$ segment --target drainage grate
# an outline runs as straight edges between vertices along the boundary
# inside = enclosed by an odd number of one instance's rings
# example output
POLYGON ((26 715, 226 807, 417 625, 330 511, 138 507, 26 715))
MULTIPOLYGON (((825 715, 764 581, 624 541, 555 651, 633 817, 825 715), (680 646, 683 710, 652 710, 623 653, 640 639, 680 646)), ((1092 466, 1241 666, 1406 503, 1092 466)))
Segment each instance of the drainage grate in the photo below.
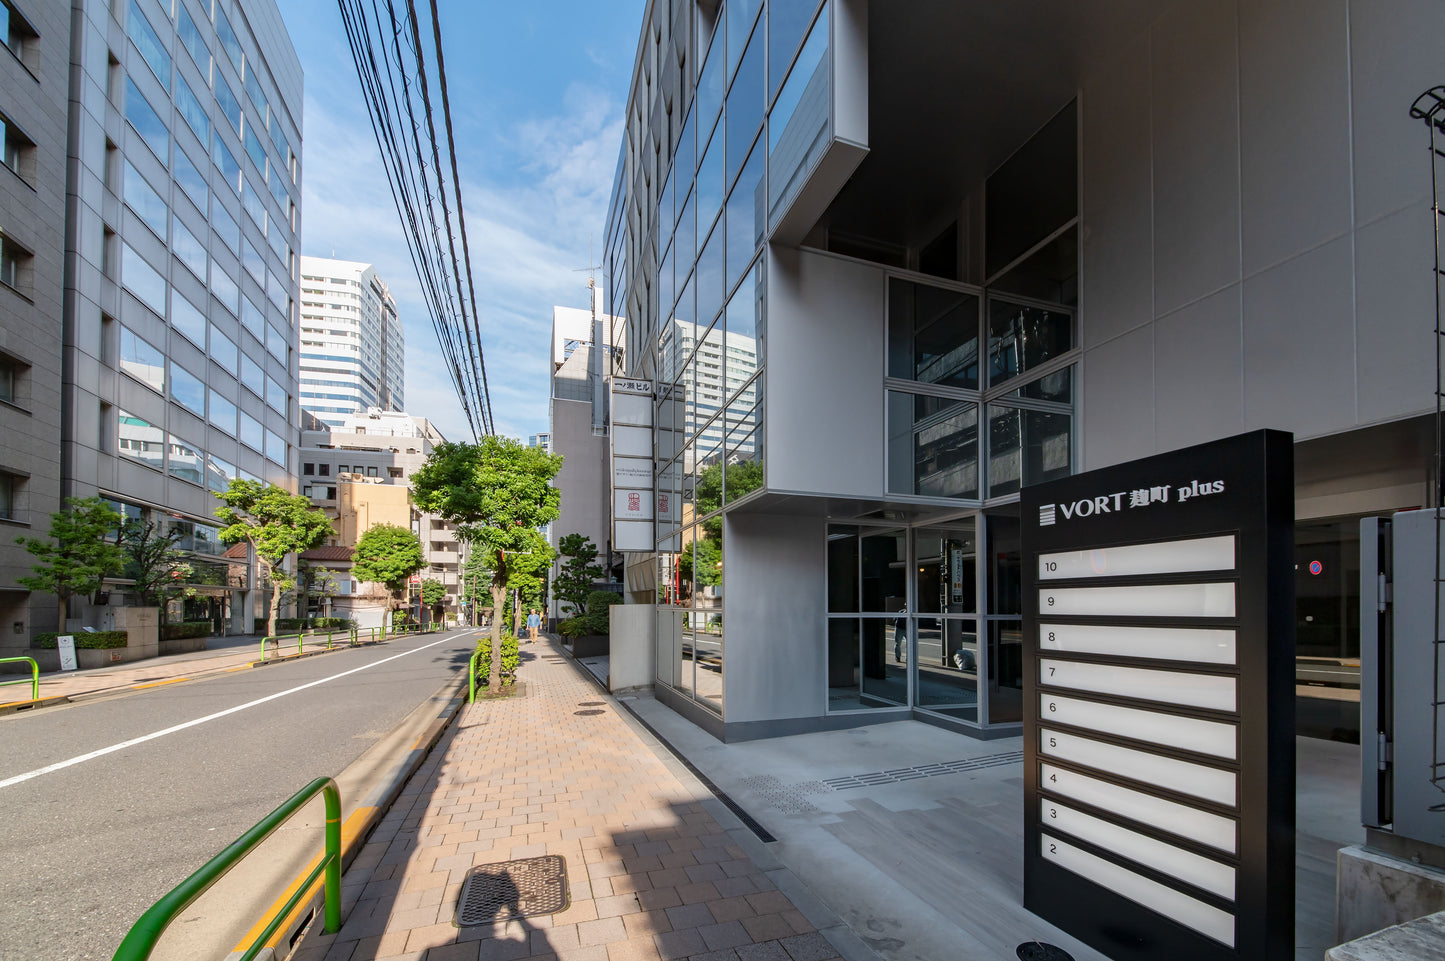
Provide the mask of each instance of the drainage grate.
POLYGON ((835 791, 865 787, 901 783, 910 780, 971 771, 1017 763, 1023 760, 1022 752, 1003 753, 864 774, 825 779, 820 783, 835 791))
POLYGON ((552 914, 565 910, 571 904, 564 857, 559 855, 544 856, 478 866, 468 874, 460 894, 455 922, 458 927, 467 927, 522 917, 552 914))
POLYGON ((574 711, 574 715, 581 716, 593 716, 605 713, 603 710, 597 709, 589 709, 574 711))
POLYGON ((814 781, 791 785, 785 785, 774 775, 758 775, 743 779, 741 783, 783 813, 791 815, 810 815, 819 813, 817 808, 803 795, 810 793, 819 793, 829 790, 819 782, 814 781))

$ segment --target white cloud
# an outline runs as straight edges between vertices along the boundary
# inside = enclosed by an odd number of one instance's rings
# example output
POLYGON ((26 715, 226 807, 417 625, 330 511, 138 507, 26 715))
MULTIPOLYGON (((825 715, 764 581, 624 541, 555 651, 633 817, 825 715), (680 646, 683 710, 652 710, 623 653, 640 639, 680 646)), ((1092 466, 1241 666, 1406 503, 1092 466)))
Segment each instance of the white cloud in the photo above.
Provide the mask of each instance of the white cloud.
MULTIPOLYGON (((586 258, 600 257, 607 204, 622 133, 621 108, 599 91, 579 84, 569 88, 556 114, 491 132, 496 147, 487 150, 466 141, 458 145, 468 237, 496 432, 521 437, 547 429, 551 315, 553 305, 586 306, 586 258), (501 155, 515 158, 514 170, 488 169, 501 155)), ((353 86, 348 96, 338 89, 308 95, 305 110, 303 229, 303 252, 373 263, 395 293, 407 335, 407 412, 429 418, 452 440, 471 437, 428 318, 369 122, 353 86)), ((465 118, 457 116, 457 129, 465 129, 465 118)))

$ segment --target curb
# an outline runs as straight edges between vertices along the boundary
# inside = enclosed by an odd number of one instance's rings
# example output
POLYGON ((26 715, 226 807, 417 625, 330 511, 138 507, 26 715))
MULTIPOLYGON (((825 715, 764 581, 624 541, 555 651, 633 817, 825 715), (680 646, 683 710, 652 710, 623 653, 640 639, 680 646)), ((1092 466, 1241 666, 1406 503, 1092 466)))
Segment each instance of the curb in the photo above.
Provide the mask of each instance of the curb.
POLYGON ((7 715, 27 710, 46 707, 71 702, 71 697, 64 695, 59 695, 37 700, 31 700, 12 702, 0 705, 0 715, 7 715))
MULTIPOLYGON (((466 674, 459 671, 461 676, 446 683, 431 696, 430 701, 445 700, 440 713, 426 726, 409 751, 396 761, 354 808, 354 812, 366 811, 354 829, 343 841, 341 864, 343 891, 345 886, 345 874, 365 847, 373 831, 388 814, 391 807, 465 704, 466 674)), ((318 888, 312 898, 293 907, 290 918, 273 936, 273 943, 264 947, 258 958, 285 958, 302 948, 315 920, 320 917, 324 889, 318 888)), ((342 898, 343 926, 349 916, 349 906, 342 898)), ((241 957, 240 953, 233 952, 226 961, 241 957)))

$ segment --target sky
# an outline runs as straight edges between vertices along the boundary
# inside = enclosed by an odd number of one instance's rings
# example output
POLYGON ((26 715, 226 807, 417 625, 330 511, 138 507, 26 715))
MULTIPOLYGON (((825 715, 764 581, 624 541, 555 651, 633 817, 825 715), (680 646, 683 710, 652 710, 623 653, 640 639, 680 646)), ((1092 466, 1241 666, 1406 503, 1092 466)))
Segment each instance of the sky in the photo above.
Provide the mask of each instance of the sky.
MULTIPOLYGON (((645 0, 438 0, 449 92, 495 431, 521 440, 547 429, 552 306, 587 307, 587 265, 600 260, 606 212, 621 142, 623 113, 645 0)), ((450 441, 473 439, 443 363, 390 192, 336 2, 332 0, 281 0, 280 5, 305 75, 302 160, 302 254, 371 263, 393 291, 406 333, 406 412, 430 419, 450 441)))

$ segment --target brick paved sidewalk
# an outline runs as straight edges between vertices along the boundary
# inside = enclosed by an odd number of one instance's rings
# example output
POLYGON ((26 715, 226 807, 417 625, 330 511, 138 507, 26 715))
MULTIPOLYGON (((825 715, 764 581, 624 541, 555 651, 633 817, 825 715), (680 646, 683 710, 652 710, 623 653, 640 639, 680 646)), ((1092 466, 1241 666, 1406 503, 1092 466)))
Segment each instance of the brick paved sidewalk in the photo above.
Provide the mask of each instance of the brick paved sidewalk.
POLYGON ((315 926, 295 956, 300 961, 476 961, 533 957, 569 961, 644 961, 687 958, 696 961, 829 961, 839 954, 704 808, 699 787, 681 782, 605 696, 551 643, 524 647, 523 696, 467 706, 375 831, 343 880, 345 923, 337 935, 325 936, 315 926), (490 924, 458 929, 453 923, 459 892, 470 867, 549 854, 565 857, 572 904, 562 913, 521 918, 505 913, 490 924))

